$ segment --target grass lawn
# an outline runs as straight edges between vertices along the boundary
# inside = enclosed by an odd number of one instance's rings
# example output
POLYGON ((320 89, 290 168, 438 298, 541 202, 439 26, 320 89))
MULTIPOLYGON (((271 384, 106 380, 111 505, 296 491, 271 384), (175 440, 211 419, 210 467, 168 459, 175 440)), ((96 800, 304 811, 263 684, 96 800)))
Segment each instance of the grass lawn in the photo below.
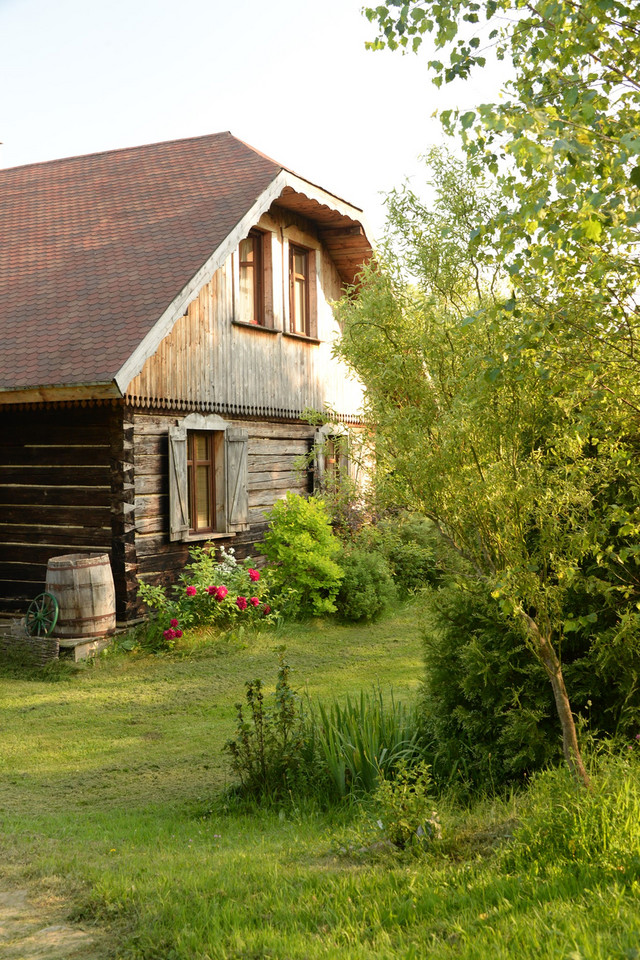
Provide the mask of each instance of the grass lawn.
POLYGON ((220 748, 234 729, 234 704, 242 698, 245 680, 261 677, 269 686, 275 681, 278 648, 285 645, 294 685, 326 699, 369 687, 378 681, 406 701, 417 688, 421 673, 420 623, 416 608, 407 605, 372 627, 343 627, 318 622, 252 638, 243 643, 212 641, 164 656, 111 655, 81 669, 26 679, 11 673, 0 674, 0 889, 30 884, 65 897, 70 915, 107 929, 107 957, 144 960, 212 960, 219 958, 313 958, 532 957, 595 960, 640 958, 640 886, 636 876, 585 862, 529 865, 524 871, 499 870, 489 852, 494 838, 514 815, 513 802, 484 803, 469 813, 444 805, 440 811, 446 838, 442 850, 417 860, 361 845, 364 812, 352 806, 325 814, 309 806, 279 810, 224 809, 219 793, 229 782, 228 766, 220 748))

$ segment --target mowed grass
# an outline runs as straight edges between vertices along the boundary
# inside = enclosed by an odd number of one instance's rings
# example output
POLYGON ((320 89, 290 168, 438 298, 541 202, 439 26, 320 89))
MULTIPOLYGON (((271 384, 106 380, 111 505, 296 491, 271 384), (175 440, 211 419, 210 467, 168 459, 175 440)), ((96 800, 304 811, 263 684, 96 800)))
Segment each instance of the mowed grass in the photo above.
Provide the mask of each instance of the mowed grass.
POLYGON ((640 957, 640 890, 634 876, 584 862, 535 864, 505 871, 492 853, 494 839, 506 831, 518 812, 514 801, 479 804, 471 813, 442 802, 440 810, 446 835, 441 851, 416 859, 368 845, 366 809, 352 804, 326 813, 308 803, 263 810, 224 805, 220 795, 232 781, 221 748, 234 729, 235 703, 242 699, 245 680, 260 677, 273 688, 279 647, 284 646, 295 686, 324 701, 379 684, 404 701, 416 693, 422 670, 419 608, 407 605, 372 627, 344 627, 318 622, 236 642, 195 640, 169 656, 109 656, 77 672, 27 679, 8 673, 0 675, 0 846, 4 886, 32 883, 66 894, 71 915, 109 930, 110 956, 124 960, 216 960, 224 958, 313 958, 532 957, 596 960, 640 957))

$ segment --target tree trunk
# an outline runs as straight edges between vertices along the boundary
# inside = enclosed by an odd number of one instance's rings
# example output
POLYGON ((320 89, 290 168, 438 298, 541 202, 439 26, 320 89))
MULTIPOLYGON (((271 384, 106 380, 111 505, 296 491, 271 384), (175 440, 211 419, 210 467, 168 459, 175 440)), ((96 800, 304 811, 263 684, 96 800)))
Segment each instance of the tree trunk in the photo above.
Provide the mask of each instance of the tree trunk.
POLYGON ((557 712, 561 725, 564 756, 570 771, 577 781, 583 785, 587 790, 591 790, 591 783, 583 762, 579 748, 574 720, 563 677, 561 664, 556 654, 550 639, 542 633, 533 619, 524 614, 529 634, 539 658, 551 683, 553 691, 557 712))

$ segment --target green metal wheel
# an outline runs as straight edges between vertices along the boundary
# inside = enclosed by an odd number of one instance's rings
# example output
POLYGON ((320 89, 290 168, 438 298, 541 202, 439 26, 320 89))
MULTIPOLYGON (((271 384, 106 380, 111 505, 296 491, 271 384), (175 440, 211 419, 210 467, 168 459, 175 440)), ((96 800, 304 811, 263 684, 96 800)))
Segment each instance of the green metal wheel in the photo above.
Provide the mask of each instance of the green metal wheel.
POLYGON ((26 631, 31 637, 44 637, 51 634, 57 623, 59 608, 57 600, 51 593, 45 592, 35 598, 28 607, 25 620, 26 631))

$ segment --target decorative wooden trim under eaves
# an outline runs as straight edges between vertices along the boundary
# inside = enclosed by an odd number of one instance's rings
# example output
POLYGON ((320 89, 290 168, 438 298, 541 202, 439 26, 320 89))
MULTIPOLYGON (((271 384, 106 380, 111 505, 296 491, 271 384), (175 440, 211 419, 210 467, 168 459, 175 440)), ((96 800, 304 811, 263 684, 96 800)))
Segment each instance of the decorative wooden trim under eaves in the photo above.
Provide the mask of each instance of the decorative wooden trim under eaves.
MULTIPOLYGON (((172 398, 158 398, 129 395, 125 398, 127 403, 136 408, 149 411, 162 410, 175 413, 179 416, 184 416, 186 412, 217 413, 237 417, 245 417, 256 419, 278 420, 300 422, 307 422, 303 415, 305 411, 266 406, 237 404, 203 401, 184 400, 172 398)), ((331 416, 332 422, 336 421, 347 424, 361 425, 365 422, 362 414, 341 414, 332 411, 331 416)))

